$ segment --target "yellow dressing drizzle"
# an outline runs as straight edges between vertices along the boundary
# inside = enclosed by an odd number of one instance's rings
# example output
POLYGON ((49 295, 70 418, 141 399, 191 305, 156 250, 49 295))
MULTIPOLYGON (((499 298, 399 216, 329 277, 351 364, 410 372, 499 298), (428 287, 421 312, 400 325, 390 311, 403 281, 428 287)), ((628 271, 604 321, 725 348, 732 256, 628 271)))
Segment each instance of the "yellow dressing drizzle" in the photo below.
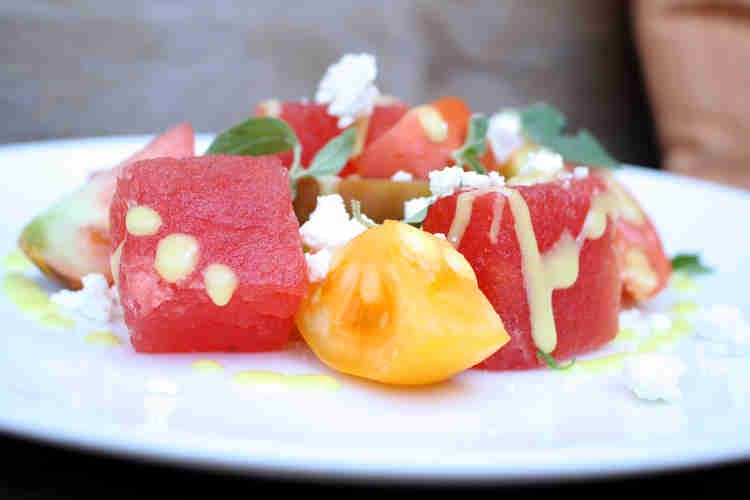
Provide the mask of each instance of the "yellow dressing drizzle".
POLYGON ((455 247, 459 247, 461 241, 471 219, 474 199, 478 196, 487 192, 477 189, 462 193, 457 197, 456 204, 455 214, 446 239, 455 247))
POLYGON ((200 372, 214 372, 223 370, 223 366, 219 363, 212 360, 204 359, 202 360, 198 360, 194 362, 190 365, 193 370, 200 372))
POLYGON ((514 217, 514 226, 521 253, 523 273, 526 287, 527 299, 529 305, 532 337, 537 347, 545 353, 550 353, 555 349, 557 341, 556 329, 552 309, 551 299, 552 291, 546 282, 544 271, 544 265, 539 250, 528 207, 525 201, 518 191, 512 190, 508 195, 509 206, 514 217))
POLYGON ((248 370, 237 373, 232 379, 237 383, 264 386, 271 386, 288 389, 300 389, 333 390, 337 389, 341 386, 335 378, 325 375, 315 374, 287 375, 269 371, 255 370, 248 370))
POLYGON ((528 207, 524 199, 518 191, 512 189, 507 196, 511 211, 514 217, 514 226, 522 257, 522 266, 529 307, 532 336, 535 344, 542 352, 551 353, 557 345, 557 336, 552 303, 552 294, 555 289, 563 289, 572 286, 578 278, 580 251, 586 239, 598 239, 603 235, 606 229, 609 216, 619 216, 619 201, 616 195, 609 191, 595 195, 592 201, 580 234, 575 239, 567 230, 545 255, 540 254, 528 207))
POLYGON ((489 239, 492 244, 496 244, 498 240, 498 237, 505 205, 505 196, 496 195, 494 200, 493 207, 492 217, 489 234, 489 239))
POLYGON ((2 287, 4 293, 19 311, 34 319, 42 325, 60 328, 71 328, 75 326, 75 322, 61 314, 57 305, 51 302, 48 295, 39 285, 29 278, 19 274, 10 274, 4 277, 2 287))
POLYGON ((90 334, 85 337, 85 342, 91 344, 103 346, 108 347, 113 347, 122 345, 122 340, 109 331, 102 331, 96 332, 90 334))

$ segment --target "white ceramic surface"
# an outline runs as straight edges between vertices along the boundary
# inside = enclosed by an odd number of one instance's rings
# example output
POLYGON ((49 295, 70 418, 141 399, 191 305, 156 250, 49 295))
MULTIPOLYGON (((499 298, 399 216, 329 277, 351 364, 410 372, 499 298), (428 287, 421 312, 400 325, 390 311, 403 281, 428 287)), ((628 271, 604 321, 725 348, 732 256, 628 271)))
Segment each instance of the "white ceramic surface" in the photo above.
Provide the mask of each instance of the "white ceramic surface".
MULTIPOLYGON (((0 297, 0 430, 61 444, 203 468, 330 479, 353 477, 381 481, 516 481, 626 474, 701 465, 750 458, 750 373, 748 358, 707 357, 700 341, 688 339, 679 348, 691 368, 681 384, 685 399, 675 404, 649 403, 634 399, 616 372, 595 376, 564 375, 548 371, 513 373, 466 372, 447 383, 424 389, 392 389, 333 374, 343 385, 338 391, 274 391, 233 383, 231 375, 246 369, 265 369, 288 373, 331 373, 301 347, 286 353, 222 355, 136 355, 130 347, 106 348, 85 343, 80 332, 47 330, 22 316, 4 297, 0 297), (226 369, 217 373, 197 373, 190 368, 191 361, 208 358, 221 362, 226 369)), ((618 174, 635 191, 661 231, 669 252, 698 250, 719 272, 701 281, 699 303, 734 303, 750 314, 750 295, 745 287, 750 280, 750 196, 745 192, 629 167, 618 174)), ((0 188, 0 255, 11 252, 23 223, 49 203, 82 181, 88 171, 113 165, 143 144, 146 137, 121 137, 0 146, 0 169, 6 180, 0 188)), ((674 301, 667 293, 654 307, 674 301)), ((199 151, 206 147, 207 137, 200 138, 199 151)))

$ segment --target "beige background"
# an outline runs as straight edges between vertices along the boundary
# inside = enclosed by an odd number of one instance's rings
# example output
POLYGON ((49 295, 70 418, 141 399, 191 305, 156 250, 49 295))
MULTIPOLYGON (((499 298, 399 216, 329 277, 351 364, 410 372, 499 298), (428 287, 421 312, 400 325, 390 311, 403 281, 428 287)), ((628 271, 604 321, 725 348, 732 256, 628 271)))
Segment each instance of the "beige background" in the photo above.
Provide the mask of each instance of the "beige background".
POLYGON ((464 96, 476 110, 490 112, 499 107, 546 99, 564 109, 575 125, 589 127, 623 160, 654 165, 658 160, 629 33, 625 1, 612 0, 527 1, 344 1, 334 0, 270 2, 196 1, 0 1, 0 143, 57 137, 153 132, 188 118, 199 131, 216 131, 247 117, 258 100, 273 96, 290 99, 311 95, 326 65, 347 51, 372 51, 379 57, 380 88, 416 104, 448 93, 464 96))

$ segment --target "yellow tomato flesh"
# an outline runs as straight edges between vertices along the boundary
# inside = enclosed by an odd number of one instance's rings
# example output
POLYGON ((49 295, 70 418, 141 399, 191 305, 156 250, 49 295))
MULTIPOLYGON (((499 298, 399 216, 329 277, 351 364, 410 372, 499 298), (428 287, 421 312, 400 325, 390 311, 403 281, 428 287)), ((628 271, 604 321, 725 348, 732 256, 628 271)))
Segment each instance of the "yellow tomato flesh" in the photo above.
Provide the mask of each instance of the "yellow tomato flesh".
POLYGON ((500 318, 478 287, 475 274, 466 259, 444 240, 403 223, 387 221, 382 225, 371 228, 337 251, 327 277, 321 282, 313 284, 296 317, 297 327, 314 352, 324 363, 341 372, 389 384, 416 385, 441 381, 476 364, 495 352, 510 340, 500 318))

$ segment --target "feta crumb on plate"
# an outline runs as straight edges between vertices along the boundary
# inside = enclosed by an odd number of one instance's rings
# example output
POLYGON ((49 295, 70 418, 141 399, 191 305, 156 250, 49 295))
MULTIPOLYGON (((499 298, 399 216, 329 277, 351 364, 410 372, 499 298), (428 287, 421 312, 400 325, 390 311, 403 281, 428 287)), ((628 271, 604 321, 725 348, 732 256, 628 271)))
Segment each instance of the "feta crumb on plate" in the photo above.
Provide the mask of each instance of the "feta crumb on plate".
POLYGON ((686 371, 686 364, 678 357, 673 355, 660 353, 647 353, 625 358, 623 368, 624 375, 626 384, 638 398, 653 401, 659 400, 674 401, 681 398, 681 393, 678 383, 680 378, 686 371))
POLYGON ((328 104, 328 114, 339 117, 338 128, 346 128, 359 118, 372 113, 379 92, 374 83, 377 74, 376 61, 374 55, 363 53, 361 54, 346 54, 340 60, 329 67, 319 84, 315 97, 316 104, 328 104))
POLYGON ((393 176, 389 179, 394 182, 409 182, 413 181, 413 175, 409 172, 400 170, 393 174, 393 176))
POLYGON ((514 110, 503 110, 492 115, 489 120, 487 138, 493 154, 498 161, 502 163, 506 162, 514 151, 519 148, 526 142, 522 132, 522 124, 520 114, 514 110))
POLYGON ((430 205, 434 201, 432 197, 419 197, 404 201, 404 206, 403 210, 404 214, 404 219, 408 220, 430 205))
POLYGON ((726 305, 712 305, 701 307, 692 315, 690 320, 694 327, 698 337, 712 343, 715 351, 729 355, 742 355, 750 352, 750 326, 745 319, 741 310, 735 307, 726 305))
POLYGON ((83 288, 78 291, 62 290, 51 295, 50 300, 61 308, 63 314, 77 322, 82 321, 88 323, 104 324, 118 316, 118 303, 115 296, 110 288, 106 277, 100 274, 90 274, 82 277, 83 288))

